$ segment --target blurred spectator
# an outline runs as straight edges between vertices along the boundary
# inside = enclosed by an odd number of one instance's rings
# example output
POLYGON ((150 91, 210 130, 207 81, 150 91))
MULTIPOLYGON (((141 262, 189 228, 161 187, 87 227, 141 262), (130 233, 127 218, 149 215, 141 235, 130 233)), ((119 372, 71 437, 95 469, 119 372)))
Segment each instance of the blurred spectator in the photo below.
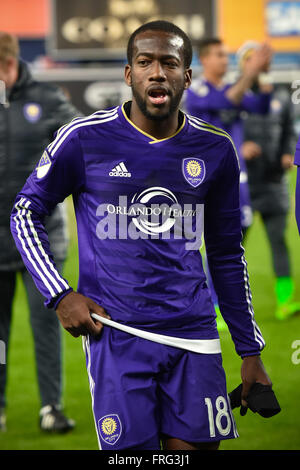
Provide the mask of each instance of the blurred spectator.
POLYGON ((254 95, 250 89, 260 73, 265 70, 271 59, 271 52, 268 46, 264 45, 251 57, 238 80, 233 84, 225 83, 224 78, 228 70, 228 54, 225 46, 220 39, 216 38, 202 40, 199 47, 199 59, 203 68, 202 76, 193 80, 192 85, 186 92, 185 105, 188 113, 206 121, 230 134, 238 152, 241 170, 241 205, 242 227, 248 227, 252 222, 251 209, 247 181, 247 171, 245 163, 240 154, 240 150, 243 140, 243 121, 241 115, 242 111, 267 113, 269 108, 271 88, 264 86, 259 94, 254 95))
MULTIPOLYGON (((249 90, 256 81, 258 76, 267 68, 271 60, 272 53, 269 45, 263 44, 250 58, 237 81, 232 84, 226 83, 224 78, 228 70, 228 51, 220 38, 209 38, 202 41, 199 46, 199 59, 203 68, 202 75, 193 81, 191 86, 186 92, 184 105, 188 113, 210 123, 218 128, 226 131, 232 138, 237 150, 241 170, 240 175, 240 196, 241 222, 244 233, 252 222, 252 213, 249 190, 246 164, 240 153, 241 146, 243 142, 243 124, 242 111, 254 112, 263 114, 268 112, 270 102, 271 88, 265 85, 261 87, 260 93, 254 94, 249 90)), ((207 276, 217 314, 217 321, 219 330, 227 328, 219 313, 218 301, 211 281, 208 266, 207 269, 207 276)))
MULTIPOLYGON (((285 238, 285 233, 287 225, 287 218, 290 206, 290 199, 288 183, 286 172, 293 167, 294 159, 293 155, 297 140, 294 129, 294 120, 293 107, 289 91, 283 86, 276 86, 273 92, 269 113, 265 115, 254 113, 246 115, 244 127, 244 137, 245 141, 240 150, 247 163, 249 186, 253 210, 259 213, 263 222, 270 245, 275 278, 275 289, 277 304, 275 315, 278 320, 283 320, 300 310, 300 303, 293 301, 294 284, 291 275, 289 252, 285 238)), ((243 45, 238 54, 240 66, 243 70, 260 44, 253 42, 248 42, 243 45)), ((253 84, 252 91, 256 94, 259 89, 259 81, 269 82, 267 75, 263 75, 253 84)))
MULTIPOLYGON (((49 84, 35 82, 26 63, 19 58, 19 44, 17 38, 4 32, 0 32, 0 78, 6 87, 6 103, 0 106, 0 240, 1 247, 0 256, 0 289, 1 295, 0 318, 0 339, 8 346, 12 313, 12 305, 15 293, 16 277, 18 272, 21 274, 29 302, 31 324, 33 332, 38 381, 41 401, 40 419, 40 428, 47 431, 60 432, 72 429, 75 423, 63 415, 61 402, 62 388, 62 360, 60 324, 54 310, 49 310, 44 306, 43 299, 25 268, 10 232, 10 214, 16 194, 40 159, 44 148, 53 140, 53 135, 56 130, 79 114, 61 90, 49 84)), ((63 205, 60 205, 48 218, 47 223, 51 245, 61 269, 66 256, 68 243, 63 205)), ((0 368, 0 430, 6 430, 6 402, 5 393, 7 374, 7 365, 0 368)), ((32 261, 38 263, 40 253, 36 253, 36 259, 32 261)))

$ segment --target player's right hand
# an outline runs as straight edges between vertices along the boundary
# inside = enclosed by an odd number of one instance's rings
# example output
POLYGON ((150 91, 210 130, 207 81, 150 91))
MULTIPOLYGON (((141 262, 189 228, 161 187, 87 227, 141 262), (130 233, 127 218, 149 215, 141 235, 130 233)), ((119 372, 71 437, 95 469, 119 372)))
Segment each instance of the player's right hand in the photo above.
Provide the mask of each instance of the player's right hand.
POLYGON ((103 327, 102 323, 91 318, 91 314, 92 312, 104 317, 110 319, 110 316, 106 314, 105 310, 91 299, 80 294, 72 291, 64 297, 59 303, 56 309, 57 315, 62 325, 72 336, 77 337, 81 335, 85 335, 90 334, 94 336, 98 335, 101 331, 103 327))

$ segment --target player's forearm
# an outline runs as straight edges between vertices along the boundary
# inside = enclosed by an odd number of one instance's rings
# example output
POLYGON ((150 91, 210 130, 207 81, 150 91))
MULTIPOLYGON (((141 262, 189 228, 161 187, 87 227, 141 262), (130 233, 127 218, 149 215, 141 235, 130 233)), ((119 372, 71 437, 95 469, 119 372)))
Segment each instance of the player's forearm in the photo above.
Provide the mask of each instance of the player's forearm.
POLYGON ((11 231, 18 249, 22 257, 24 264, 31 275, 38 289, 45 299, 45 305, 49 307, 54 307, 56 302, 60 298, 67 292, 72 290, 67 281, 61 275, 57 269, 51 252, 47 234, 43 222, 43 218, 36 209, 35 204, 24 194, 20 193, 15 202, 11 216, 11 231))
POLYGON ((246 261, 244 257, 244 251, 240 243, 240 234, 232 227, 232 231, 219 236, 216 234, 206 240, 207 255, 213 284, 218 297, 220 310, 228 326, 234 342, 237 353, 243 357, 260 354, 265 344, 263 338, 254 318, 251 293, 248 276, 246 261))

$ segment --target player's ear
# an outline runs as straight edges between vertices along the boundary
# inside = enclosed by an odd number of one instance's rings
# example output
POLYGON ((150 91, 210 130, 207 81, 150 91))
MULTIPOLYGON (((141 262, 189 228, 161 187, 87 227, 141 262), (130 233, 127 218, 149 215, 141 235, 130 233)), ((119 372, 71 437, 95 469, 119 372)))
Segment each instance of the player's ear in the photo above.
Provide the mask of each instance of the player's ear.
POLYGON ((185 70, 185 78, 184 89, 188 89, 190 87, 192 80, 192 69, 190 68, 185 70))
POLYGON ((132 80, 131 79, 131 67, 128 63, 125 67, 124 75, 125 77, 125 81, 127 85, 131 87, 132 80))

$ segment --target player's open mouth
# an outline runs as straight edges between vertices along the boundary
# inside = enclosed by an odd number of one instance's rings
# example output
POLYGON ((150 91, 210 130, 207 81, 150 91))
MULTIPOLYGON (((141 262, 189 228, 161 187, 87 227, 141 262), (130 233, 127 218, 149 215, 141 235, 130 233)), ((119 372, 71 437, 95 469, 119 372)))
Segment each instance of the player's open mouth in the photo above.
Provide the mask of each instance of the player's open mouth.
POLYGON ((156 105, 160 105, 165 103, 167 100, 168 94, 166 90, 157 88, 159 89, 151 89, 148 93, 149 98, 150 102, 156 105))

